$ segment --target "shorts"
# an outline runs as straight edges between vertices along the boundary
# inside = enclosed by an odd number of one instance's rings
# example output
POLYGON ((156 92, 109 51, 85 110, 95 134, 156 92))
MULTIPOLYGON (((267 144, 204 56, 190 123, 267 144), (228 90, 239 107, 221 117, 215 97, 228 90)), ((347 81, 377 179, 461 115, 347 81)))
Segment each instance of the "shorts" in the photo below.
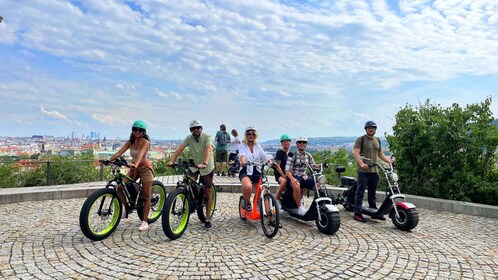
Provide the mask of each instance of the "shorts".
POLYGON ((228 151, 226 150, 216 150, 216 162, 225 162, 227 161, 227 157, 228 151))
MULTIPOLYGON (((136 177, 134 178, 132 177, 135 180, 139 178, 142 183, 152 182, 154 179, 154 172, 150 168, 143 166, 136 168, 136 177)), ((129 177, 131 175, 131 171, 128 175, 129 177)))
MULTIPOLYGON (((303 189, 303 188, 306 189, 313 190, 314 184, 314 180, 311 178, 305 179, 302 177, 297 177, 296 179, 298 180, 300 184, 300 188, 303 189)), ((287 187, 291 189, 292 189, 292 184, 291 180, 288 180, 287 183, 287 187)))
POLYGON ((247 167, 245 167, 241 169, 239 173, 239 180, 241 181, 243 177, 249 177, 249 178, 253 184, 258 183, 262 176, 263 175, 254 168, 253 173, 252 175, 247 175, 247 167))
POLYGON ((211 188, 213 184, 214 171, 210 173, 203 176, 201 174, 200 179, 200 183, 206 188, 211 188))

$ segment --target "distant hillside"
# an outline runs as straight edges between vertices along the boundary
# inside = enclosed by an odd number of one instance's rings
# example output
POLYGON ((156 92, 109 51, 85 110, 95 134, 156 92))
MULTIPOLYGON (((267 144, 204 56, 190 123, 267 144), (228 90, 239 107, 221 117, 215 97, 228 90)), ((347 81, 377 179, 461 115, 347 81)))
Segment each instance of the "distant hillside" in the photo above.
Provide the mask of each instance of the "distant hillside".
MULTIPOLYGON (((309 137, 308 140, 309 144, 307 145, 318 146, 342 146, 346 144, 352 143, 356 140, 357 136, 342 136, 340 137, 309 137)), ((270 145, 280 145, 280 143, 279 139, 273 139, 275 140, 270 140, 262 142, 261 144, 270 145)), ((382 146, 386 147, 387 143, 387 142, 385 138, 383 137, 379 137, 381 140, 382 146)), ((292 143, 295 143, 295 139, 292 139, 292 143)))
POLYGON ((497 128, 498 130, 498 119, 496 119, 493 121, 492 122, 493 125, 494 123, 497 128))

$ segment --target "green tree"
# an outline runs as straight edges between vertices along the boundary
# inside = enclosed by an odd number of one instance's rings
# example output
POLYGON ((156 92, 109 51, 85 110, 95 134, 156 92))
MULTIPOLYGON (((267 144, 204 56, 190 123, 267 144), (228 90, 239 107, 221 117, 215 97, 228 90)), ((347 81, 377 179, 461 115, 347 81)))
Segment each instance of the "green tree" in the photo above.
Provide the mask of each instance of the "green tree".
POLYGON ((498 130, 491 123, 493 119, 490 107, 492 100, 489 96, 485 101, 479 104, 472 104, 462 108, 457 103, 447 108, 432 104, 428 101, 418 107, 407 105, 396 114, 396 123, 393 129, 393 135, 387 137, 391 150, 395 156, 401 185, 405 192, 425 196, 498 205, 498 194, 496 160, 495 152, 498 145, 498 130))
POLYGON ((352 154, 341 148, 337 152, 333 153, 329 150, 321 152, 317 152, 313 154, 313 158, 316 163, 323 163, 325 157, 325 162, 328 163, 329 168, 325 168, 324 172, 326 176, 326 180, 327 184, 338 186, 340 184, 340 180, 338 175, 335 169, 338 166, 346 167, 346 171, 340 175, 343 176, 351 176, 356 177, 356 165, 351 163, 354 163, 354 159, 352 158, 352 154))

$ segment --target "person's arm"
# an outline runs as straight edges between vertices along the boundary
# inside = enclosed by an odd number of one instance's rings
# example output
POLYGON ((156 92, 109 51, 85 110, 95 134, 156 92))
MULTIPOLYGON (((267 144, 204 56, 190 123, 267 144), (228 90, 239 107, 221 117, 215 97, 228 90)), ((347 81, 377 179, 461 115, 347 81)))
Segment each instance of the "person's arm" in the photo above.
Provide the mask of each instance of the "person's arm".
POLYGON ((119 157, 126 152, 129 148, 131 143, 128 140, 121 148, 121 149, 112 156, 111 157, 109 160, 112 161, 116 160, 119 157))
POLYGON ((165 164, 168 166, 172 166, 175 161, 178 157, 183 151, 185 149, 186 145, 182 143, 182 144, 179 145, 170 159, 168 163, 165 164))
POLYGON ((356 161, 360 167, 362 169, 367 170, 368 168, 368 164, 365 164, 362 159, 360 154, 360 150, 359 148, 355 148, 354 150, 353 148, 353 154, 356 161))
POLYGON ((204 162, 202 164, 198 164, 197 166, 199 169, 203 169, 207 167, 207 162, 208 164, 212 151, 212 144, 210 142, 212 141, 207 141, 207 144, 205 149, 205 153, 204 162))
POLYGON ((276 167, 275 167, 279 173, 282 177, 286 178, 286 174, 284 172, 281 168, 280 166, 281 162, 279 159, 277 162, 276 160, 276 167))
POLYGON ((293 187, 299 187, 299 181, 295 178, 294 178, 292 173, 291 171, 292 163, 292 159, 288 157, 285 169, 285 173, 288 179, 291 183, 293 187))

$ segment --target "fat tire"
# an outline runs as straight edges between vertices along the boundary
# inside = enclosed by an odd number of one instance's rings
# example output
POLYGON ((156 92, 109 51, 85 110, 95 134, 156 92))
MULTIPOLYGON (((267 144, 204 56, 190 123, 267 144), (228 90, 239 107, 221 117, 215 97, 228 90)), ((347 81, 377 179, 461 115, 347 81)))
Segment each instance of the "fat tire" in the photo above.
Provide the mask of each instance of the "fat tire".
POLYGON ((120 223, 122 210, 122 204, 114 189, 108 188, 103 188, 105 189, 98 190, 91 194, 85 201, 81 209, 79 218, 80 228, 84 235, 91 240, 96 241, 103 240, 113 233, 120 223), (102 216, 98 218, 101 219, 108 217, 110 218, 108 225, 101 230, 96 230, 90 221, 93 215, 99 215, 96 213, 91 213, 92 209, 98 209, 102 199, 110 201, 112 209, 110 210, 112 215, 102 216))
POLYGON ((162 220, 162 225, 163 231, 168 238, 174 240, 182 236, 186 229, 187 229, 190 215, 188 193, 184 188, 176 188, 172 193, 168 195, 166 201, 164 209, 163 207, 162 220), (172 220, 176 215, 179 219, 179 224, 177 228, 172 224, 172 220), (177 200, 182 205, 181 209, 174 209, 176 205, 177 200), (176 210, 181 210, 181 213, 176 213, 176 210))
MULTIPOLYGON (((148 216, 147 221, 149 224, 153 223, 159 219, 162 213, 162 210, 164 206, 167 195, 165 188, 162 182, 154 180, 152 184, 151 191, 151 209, 148 216), (158 191, 156 196, 152 197, 153 193, 155 187, 158 191)), ((144 211, 144 206, 143 204, 137 208, 137 214, 140 220, 143 221, 144 211)))
POLYGON ((321 208, 318 214, 322 219, 321 223, 317 215, 316 224, 319 231, 328 235, 336 233, 340 227, 341 221, 340 217, 339 212, 328 212, 321 208))
POLYGON ((418 223, 419 219, 418 210, 415 208, 408 209, 404 209, 400 207, 397 207, 398 212, 400 216, 400 219, 396 218, 396 213, 393 208, 391 218, 394 225, 399 229, 405 231, 409 231, 416 227, 418 223))
POLYGON ((266 193, 263 198, 263 202, 259 204, 260 220, 262 228, 264 233, 268 238, 272 238, 278 233, 280 221, 279 216, 279 210, 277 207, 277 202, 275 197, 270 193, 266 193), (263 210, 264 206, 267 201, 270 206, 270 215, 265 217, 263 210), (272 216, 275 218, 273 227, 269 224, 272 216))
MULTIPOLYGON (((211 189, 212 203, 210 211, 210 220, 211 220, 215 212, 216 207, 217 193, 216 186, 214 185, 212 185, 211 189)), ((205 206, 207 202, 205 199, 204 194, 203 196, 203 204, 196 208, 199 220, 204 223, 206 220, 205 206)))

